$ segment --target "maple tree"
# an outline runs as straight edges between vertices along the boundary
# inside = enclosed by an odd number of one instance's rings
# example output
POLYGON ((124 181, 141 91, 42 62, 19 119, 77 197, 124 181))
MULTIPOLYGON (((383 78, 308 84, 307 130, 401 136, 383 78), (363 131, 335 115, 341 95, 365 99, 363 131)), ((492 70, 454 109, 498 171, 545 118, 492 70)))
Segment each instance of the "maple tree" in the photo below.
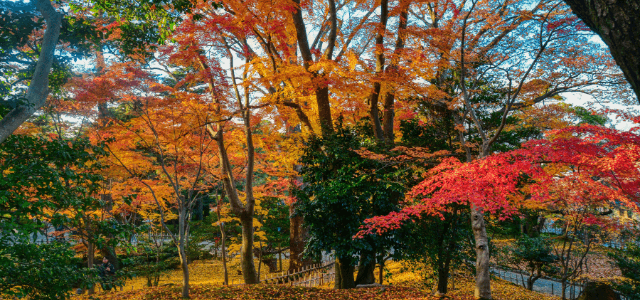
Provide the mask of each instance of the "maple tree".
MULTIPOLYGON (((461 147, 466 153, 466 160, 481 159, 494 151, 493 147, 502 134, 512 111, 528 107, 567 91, 586 88, 596 82, 605 83, 610 79, 598 76, 588 65, 556 58, 571 55, 572 50, 585 49, 588 43, 575 37, 574 33, 563 28, 569 26, 563 21, 567 9, 553 2, 539 1, 533 7, 504 2, 503 10, 497 14, 490 14, 494 19, 485 23, 482 16, 493 9, 493 5, 479 1, 474 1, 465 7, 463 2, 454 9, 453 18, 449 19, 437 12, 431 14, 431 19, 422 21, 435 30, 451 33, 454 29, 459 33, 446 36, 427 35, 423 42, 439 51, 432 54, 441 56, 436 73, 431 76, 434 84, 426 87, 429 99, 441 105, 457 105, 462 107, 456 116, 456 124, 460 130, 459 139, 461 147), (481 114, 488 114, 495 120, 494 124, 481 120, 481 114), (557 68, 571 68, 567 74, 561 74, 551 71, 557 68), (513 39, 517 33, 528 38, 517 42, 513 39), (477 148, 469 147, 475 137, 477 148), (465 134, 463 129, 468 126, 471 136, 465 134), (576 77, 571 76, 572 71, 583 75, 576 77), (529 30, 539 28, 538 32, 529 30), (521 53, 525 49, 528 54, 521 53)), ((471 216, 476 240, 477 298, 491 298, 489 281, 489 250, 483 211, 474 207, 471 216)), ((597 53, 590 55, 586 53, 580 58, 599 60, 603 58, 597 53)), ((597 65, 612 70, 610 62, 597 65)))
POLYGON ((184 275, 183 295, 188 296, 189 280, 186 251, 193 205, 207 188, 203 178, 208 170, 217 166, 214 161, 215 153, 205 129, 207 105, 174 87, 157 82, 149 74, 125 64, 111 66, 109 72, 93 80, 96 83, 114 87, 110 90, 97 89, 92 84, 78 90, 77 98, 101 96, 99 99, 115 98, 124 94, 129 104, 124 102, 122 107, 131 109, 128 117, 122 120, 112 118, 110 125, 99 129, 96 136, 107 142, 111 163, 129 178, 127 190, 139 194, 135 202, 153 206, 155 211, 159 214, 160 224, 171 237, 173 244, 177 247, 184 275), (167 224, 172 215, 178 220, 178 225, 174 232, 167 224), (146 96, 142 95, 139 89, 143 80, 147 85, 146 96), (112 80, 114 73, 122 77, 112 80))
MULTIPOLYGON (((417 185, 407 200, 406 207, 399 212, 382 217, 375 217, 367 221, 368 225, 367 229, 359 234, 381 232, 398 228, 402 222, 412 217, 418 217, 423 213, 442 215, 441 211, 446 211, 446 205, 451 203, 464 204, 471 204, 501 219, 517 214, 518 208, 533 205, 541 206, 566 205, 585 205, 605 207, 609 203, 620 203, 637 211, 638 169, 634 166, 637 159, 638 136, 633 132, 622 132, 593 125, 584 125, 552 131, 550 140, 536 140, 525 143, 522 149, 496 154, 468 163, 461 163, 456 158, 447 159, 439 166, 429 171, 428 179, 417 185), (487 174, 481 178, 475 174, 487 174)), ((587 213, 587 218, 594 217, 593 213, 587 213)))

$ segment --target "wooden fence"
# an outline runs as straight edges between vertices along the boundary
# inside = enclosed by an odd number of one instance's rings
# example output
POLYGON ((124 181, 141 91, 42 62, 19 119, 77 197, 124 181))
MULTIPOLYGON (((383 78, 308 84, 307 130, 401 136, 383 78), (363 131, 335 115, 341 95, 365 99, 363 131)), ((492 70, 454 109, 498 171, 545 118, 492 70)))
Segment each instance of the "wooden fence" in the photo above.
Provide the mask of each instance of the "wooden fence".
MULTIPOLYGON (((332 262, 322 262, 324 263, 310 265, 297 270, 290 270, 286 272, 282 272, 279 274, 274 274, 263 279, 260 283, 271 284, 287 284, 291 286, 300 286, 309 287, 320 286, 332 283, 335 279, 335 262, 331 261, 332 262)), ((229 285, 242 285, 245 283, 233 282, 229 285)))

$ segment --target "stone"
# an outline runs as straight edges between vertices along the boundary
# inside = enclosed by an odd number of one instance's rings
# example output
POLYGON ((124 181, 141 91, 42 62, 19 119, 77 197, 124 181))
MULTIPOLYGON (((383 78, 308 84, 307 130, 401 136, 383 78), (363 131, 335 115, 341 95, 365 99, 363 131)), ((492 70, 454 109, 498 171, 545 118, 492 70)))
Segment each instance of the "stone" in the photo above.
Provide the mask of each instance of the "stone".
POLYGON ((605 283, 601 282, 588 282, 585 286, 582 295, 577 300, 620 300, 620 297, 611 286, 605 283))

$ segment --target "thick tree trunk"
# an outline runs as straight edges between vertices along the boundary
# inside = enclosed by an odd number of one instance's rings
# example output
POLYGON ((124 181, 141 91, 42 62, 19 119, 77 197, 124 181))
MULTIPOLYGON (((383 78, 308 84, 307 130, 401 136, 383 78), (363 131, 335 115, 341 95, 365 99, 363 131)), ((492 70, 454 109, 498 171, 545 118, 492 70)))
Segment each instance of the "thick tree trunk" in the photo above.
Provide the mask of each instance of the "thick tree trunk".
POLYGON ((476 286, 474 294, 476 299, 491 299, 490 274, 490 256, 487 233, 486 232, 486 226, 483 211, 474 206, 471 209, 471 220, 472 228, 475 240, 476 264, 476 286))
MULTIPOLYGON (((318 108, 318 117, 321 129, 323 135, 333 132, 333 126, 329 98, 329 93, 328 84, 321 79, 321 75, 317 71, 311 74, 315 78, 320 79, 318 85, 315 89, 316 100, 316 104, 318 108)), ((313 63, 313 58, 309 44, 303 16, 301 9, 296 9, 292 15, 297 37, 298 45, 303 61, 304 68, 308 70, 310 65, 313 63)), ((331 30, 327 47, 327 51, 324 56, 325 59, 332 59, 332 54, 337 30, 336 25, 337 20, 336 15, 335 2, 330 0, 330 12, 331 30)), ((293 0, 300 8, 301 0, 293 0)))
POLYGON ((57 44, 61 26, 62 15, 57 12, 49 0, 35 0, 35 5, 45 19, 47 28, 45 32, 38 61, 36 65, 34 73, 27 91, 25 103, 14 108, 0 121, 0 143, 7 139, 17 128, 45 104, 49 93, 48 84, 48 77, 54 58, 54 52, 57 44))
POLYGON ((333 131, 333 126, 329 98, 329 91, 328 86, 325 82, 322 87, 316 89, 316 101, 318 108, 318 115, 322 133, 324 137, 325 136, 333 131))
MULTIPOLYGON (((383 129, 385 138, 388 145, 393 145, 394 141, 394 123, 395 111, 394 107, 395 97, 395 92, 390 86, 386 92, 384 99, 383 129)), ((400 14, 400 17, 398 31, 398 35, 395 46, 394 54, 398 54, 404 47, 404 43, 403 32, 406 28, 408 23, 408 3, 406 3, 400 14)), ((392 60, 386 71, 387 73, 392 72, 396 72, 398 69, 398 58, 392 58, 392 60)))
POLYGON ((608 45, 613 57, 622 70, 626 78, 631 85, 637 97, 640 102, 640 30, 637 29, 640 24, 640 1, 636 0, 564 0, 569 5, 573 11, 587 26, 601 37, 604 42, 608 45))
POLYGON ((242 238, 241 261, 241 266, 243 277, 245 284, 255 284, 259 283, 253 258, 253 238, 254 233, 253 224, 253 218, 252 214, 245 214, 240 215, 240 219, 242 226, 242 238))
POLYGON ((448 283, 449 271, 447 268, 446 270, 443 268, 438 271, 438 275, 437 290, 436 294, 443 295, 445 295, 448 291, 448 283))
MULTIPOLYGON (((452 235, 447 247, 441 255, 444 255, 440 259, 445 261, 440 264, 438 270, 438 274, 437 293, 444 295, 448 292, 448 282, 450 271, 451 261, 453 257, 452 250, 454 246, 455 240, 454 236, 452 235)), ((446 232, 443 234, 447 234, 446 232)))
POLYGON ((360 260, 358 266, 358 271, 355 282, 356 286, 360 284, 371 284, 375 282, 374 269, 375 271, 375 256, 370 254, 363 254, 363 256, 360 260))
POLYGON ((378 105, 380 101, 381 84, 379 76, 383 73, 384 69, 385 60, 383 43, 388 19, 388 0, 381 0, 380 5, 380 21, 377 28, 376 39, 375 37, 376 48, 375 53, 376 65, 375 74, 377 78, 373 86, 373 91, 371 94, 369 99, 371 124, 372 124, 374 135, 380 142, 384 139, 384 135, 382 126, 380 120, 378 105))
POLYGON ((310 264, 310 260, 304 260, 302 256, 302 252, 304 251, 306 231, 303 226, 303 220, 301 216, 296 216, 295 213, 296 205, 295 203, 289 206, 290 214, 290 256, 289 271, 293 271, 298 270, 310 264))
POLYGON ((526 285, 526 287, 527 289, 532 291, 533 289, 533 285, 538 278, 539 277, 536 277, 534 272, 530 272, 529 277, 527 280, 526 285))
POLYGON ((355 288, 355 283, 353 275, 355 268, 350 259, 336 259, 335 270, 335 282, 334 289, 346 289, 355 288))

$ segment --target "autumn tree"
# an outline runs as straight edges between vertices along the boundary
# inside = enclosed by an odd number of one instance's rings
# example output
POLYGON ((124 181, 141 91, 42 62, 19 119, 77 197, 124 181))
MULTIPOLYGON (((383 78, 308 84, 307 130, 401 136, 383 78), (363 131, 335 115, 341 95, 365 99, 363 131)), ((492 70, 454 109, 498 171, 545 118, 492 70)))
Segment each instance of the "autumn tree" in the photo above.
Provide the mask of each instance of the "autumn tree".
MULTIPOLYGON (((496 142, 500 138, 513 111, 528 107, 568 91, 577 90, 587 91, 594 84, 619 84, 621 80, 598 75, 597 68, 607 69, 604 73, 616 73, 611 62, 606 63, 606 58, 596 52, 584 52, 580 59, 593 60, 595 64, 586 64, 559 57, 575 57, 572 52, 586 50, 589 43, 574 31, 567 30, 571 24, 566 24, 563 17, 567 12, 567 8, 550 1, 539 1, 533 6, 526 6, 516 2, 501 2, 498 11, 494 11, 495 3, 474 1, 457 3, 453 6, 427 6, 422 8, 427 18, 421 20, 425 27, 415 29, 415 34, 407 38, 407 48, 416 43, 434 52, 416 53, 420 57, 433 57, 433 60, 417 59, 410 65, 426 71, 421 77, 431 81, 431 85, 422 85, 421 92, 436 105, 455 107, 456 125, 460 132, 458 140, 462 148, 467 154, 467 160, 480 159, 492 153, 496 142), (477 139, 477 148, 471 147, 473 140, 477 139), (483 121, 482 113, 492 117, 483 121), (564 72, 553 72, 560 69, 564 72)), ((473 209, 472 218, 476 238, 477 298, 491 298, 488 271, 489 252, 482 210, 473 209)))
POLYGON ((635 165, 637 158, 635 151, 640 140, 635 132, 620 132, 615 130, 592 125, 583 125, 578 127, 571 127, 555 131, 547 140, 536 140, 526 143, 523 149, 488 156, 465 164, 451 158, 430 171, 428 179, 416 186, 413 191, 413 203, 397 213, 392 213, 384 217, 376 217, 367 221, 369 227, 366 232, 373 233, 396 229, 404 220, 424 213, 441 215, 448 204, 472 204, 500 218, 507 218, 515 214, 520 207, 566 205, 601 207, 620 203, 637 210, 637 195, 638 183, 635 165))
POLYGON ((111 118, 109 125, 95 128, 96 137, 107 142, 111 164, 123 174, 138 190, 133 189, 129 192, 138 194, 139 200, 153 205, 159 215, 160 224, 169 235, 178 252, 183 273, 183 296, 189 297, 189 279, 188 260, 186 251, 192 214, 192 208, 200 195, 207 190, 207 184, 202 180, 208 171, 218 166, 214 159, 216 154, 206 133, 205 124, 210 105, 187 92, 181 86, 167 85, 155 80, 150 73, 144 72, 137 65, 124 63, 110 66, 108 72, 83 84, 78 83, 74 91, 79 102, 95 99, 119 99, 119 107, 127 112, 124 118, 111 118), (174 230, 167 223, 172 215, 176 216, 178 224, 174 230))

